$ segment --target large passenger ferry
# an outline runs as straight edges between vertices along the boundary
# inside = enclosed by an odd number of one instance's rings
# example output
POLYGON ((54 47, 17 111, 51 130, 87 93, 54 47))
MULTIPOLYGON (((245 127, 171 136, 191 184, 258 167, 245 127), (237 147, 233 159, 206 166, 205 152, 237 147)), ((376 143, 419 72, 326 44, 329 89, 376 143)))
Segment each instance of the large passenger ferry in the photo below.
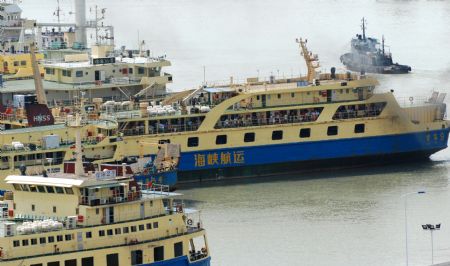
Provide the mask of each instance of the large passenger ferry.
MULTIPOLYGON (((96 121, 86 124, 82 132, 86 160, 95 163, 122 162, 139 155, 142 150, 142 142, 160 144, 167 143, 180 144, 180 160, 178 164, 178 180, 183 181, 223 177, 271 174, 282 171, 307 170, 317 167, 351 167, 357 165, 401 160, 426 159, 432 154, 447 147, 449 124, 446 119, 445 93, 435 92, 427 99, 411 98, 404 103, 397 101, 392 92, 376 92, 377 81, 369 76, 346 73, 340 74, 333 70, 328 74, 317 73, 318 57, 307 49, 305 41, 299 40, 300 49, 308 67, 307 77, 260 81, 254 77, 243 84, 230 84, 226 86, 203 86, 197 89, 174 94, 162 101, 118 102, 97 102, 86 108, 86 115, 96 121)), ((61 171, 63 166, 61 158, 55 165, 45 160, 46 156, 59 152, 70 158, 74 135, 72 130, 63 124, 7 130, 0 134, 1 141, 7 145, 2 148, 3 173, 18 173, 21 164, 40 169, 42 164, 52 164, 52 170, 61 171), (57 144, 48 148, 48 137, 57 139, 57 144)), ((153 161, 158 151, 158 144, 146 148, 143 157, 151 157, 153 161)), ((3 120, 6 125, 14 122, 3 120)))
POLYGON ((15 175, 6 177, 6 181, 14 188, 5 194, 4 201, 0 202, 0 264, 7 266, 81 266, 172 265, 185 265, 205 266, 210 265, 210 256, 205 233, 199 213, 185 207, 181 200, 175 200, 180 194, 168 192, 169 188, 152 184, 151 186, 137 182, 124 172, 119 176, 113 171, 90 172, 85 174, 81 160, 81 141, 78 137, 77 144, 75 174, 58 174, 50 176, 37 176, 15 175))

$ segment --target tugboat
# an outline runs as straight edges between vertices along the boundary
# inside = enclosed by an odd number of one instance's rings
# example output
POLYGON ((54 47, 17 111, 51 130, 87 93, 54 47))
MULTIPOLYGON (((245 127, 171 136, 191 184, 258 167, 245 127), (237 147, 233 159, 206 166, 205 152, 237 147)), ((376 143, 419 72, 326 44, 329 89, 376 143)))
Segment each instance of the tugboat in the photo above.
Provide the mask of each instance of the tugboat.
POLYGON ((391 53, 385 51, 385 43, 384 36, 382 37, 381 48, 378 39, 369 37, 366 37, 365 30, 366 32, 366 21, 363 17, 362 22, 362 35, 357 33, 356 38, 351 39, 351 52, 345 54, 340 57, 341 62, 350 70, 363 73, 396 74, 405 74, 411 72, 411 67, 407 65, 401 65, 393 62, 391 53))

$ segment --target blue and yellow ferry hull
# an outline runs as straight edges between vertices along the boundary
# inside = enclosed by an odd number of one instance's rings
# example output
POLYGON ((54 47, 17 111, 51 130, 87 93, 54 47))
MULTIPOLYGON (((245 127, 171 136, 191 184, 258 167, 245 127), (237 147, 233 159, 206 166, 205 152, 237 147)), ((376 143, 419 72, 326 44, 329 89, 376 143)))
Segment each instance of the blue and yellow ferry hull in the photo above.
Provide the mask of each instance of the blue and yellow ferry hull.
POLYGON ((183 152, 179 168, 179 178, 181 182, 191 180, 205 180, 221 177, 244 176, 255 176, 271 174, 289 171, 307 171, 332 167, 352 167, 356 165, 368 165, 382 163, 390 163, 408 160, 428 159, 430 155, 446 148, 450 129, 445 127, 444 129, 430 131, 388 135, 338 139, 291 143, 275 144, 259 146, 228 148, 212 150, 189 152, 183 152))

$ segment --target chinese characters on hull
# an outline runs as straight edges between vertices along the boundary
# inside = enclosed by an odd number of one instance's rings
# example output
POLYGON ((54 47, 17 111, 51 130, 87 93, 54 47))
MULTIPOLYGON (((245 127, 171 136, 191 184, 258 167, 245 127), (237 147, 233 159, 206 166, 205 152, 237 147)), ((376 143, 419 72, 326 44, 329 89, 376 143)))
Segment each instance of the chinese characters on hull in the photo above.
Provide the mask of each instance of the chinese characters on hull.
POLYGON ((195 167, 216 166, 227 166, 233 164, 245 164, 244 151, 235 151, 233 152, 217 152, 202 154, 194 154, 195 166, 195 167))

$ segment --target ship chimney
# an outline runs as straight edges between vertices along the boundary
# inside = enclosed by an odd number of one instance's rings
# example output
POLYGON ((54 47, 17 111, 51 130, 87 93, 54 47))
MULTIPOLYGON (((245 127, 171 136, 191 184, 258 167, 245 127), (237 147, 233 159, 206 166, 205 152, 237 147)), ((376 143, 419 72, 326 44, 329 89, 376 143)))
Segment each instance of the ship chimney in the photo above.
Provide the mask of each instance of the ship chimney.
POLYGON ((85 48, 87 46, 86 29, 86 0, 75 0, 75 14, 76 30, 75 34, 77 42, 82 44, 85 48))

